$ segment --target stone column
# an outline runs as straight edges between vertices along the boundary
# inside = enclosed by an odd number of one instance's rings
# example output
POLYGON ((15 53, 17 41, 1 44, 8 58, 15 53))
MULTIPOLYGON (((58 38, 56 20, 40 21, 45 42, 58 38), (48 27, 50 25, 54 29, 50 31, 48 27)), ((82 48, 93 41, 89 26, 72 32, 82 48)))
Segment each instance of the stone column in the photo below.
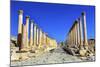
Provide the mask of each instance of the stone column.
POLYGON ((42 30, 42 44, 41 44, 43 47, 44 43, 44 36, 43 38, 44 34, 42 30))
POLYGON ((19 50, 21 50, 22 38, 22 29, 23 17, 23 12, 24 11, 20 10, 18 12, 18 34, 17 39, 17 43, 19 47, 19 50))
POLYGON ((73 26, 73 45, 75 45, 75 28, 73 26))
POLYGON ((30 47, 32 50, 33 46, 32 48, 33 44, 33 20, 31 20, 31 24, 30 33, 30 47))
POLYGON ((39 42, 40 38, 40 29, 38 27, 38 46, 39 48, 40 40, 39 42))
POLYGON ((48 35, 48 49, 50 46, 50 39, 48 35))
POLYGON ((86 16, 84 12, 83 11, 82 16, 83 27, 83 31, 84 35, 83 33, 84 37, 84 41, 85 49, 88 49, 88 44, 87 37, 87 33, 86 20, 86 16))
POLYGON ((19 10, 18 13, 19 14, 18 17, 18 33, 22 33, 22 29, 23 19, 23 10, 19 10))
POLYGON ((36 44, 38 47, 39 43, 39 30, 37 26, 36 30, 37 34, 36 32, 36 44))
POLYGON ((46 47, 46 34, 45 32, 43 36, 44 40, 44 45, 43 43, 45 49, 46 47))
POLYGON ((73 27, 71 31, 73 32, 71 32, 72 38, 71 36, 72 42, 72 47, 74 44, 74 30, 73 27))
POLYGON ((34 39, 33 37, 34 41, 34 47, 36 47, 36 24, 34 24, 34 39))
POLYGON ((41 47, 42 43, 42 31, 43 30, 39 29, 39 49, 41 47))
POLYGON ((73 42, 72 47, 74 44, 74 28, 72 28, 72 38, 73 42))
POLYGON ((83 34, 82 29, 82 21, 81 23, 82 19, 80 17, 79 19, 79 23, 80 35, 80 45, 79 52, 80 56, 85 56, 86 52, 86 50, 84 50, 82 37, 82 32, 83 34))
POLYGON ((45 44, 44 36, 44 32, 42 32, 42 46, 44 50, 44 42, 45 44))
POLYGON ((77 46, 78 45, 77 38, 77 22, 76 20, 75 27, 75 45, 77 46))
POLYGON ((49 45, 49 39, 48 34, 46 38, 47 39, 47 43, 46 44, 48 49, 49 45))
POLYGON ((47 32, 46 35, 46 48, 48 45, 47 36, 47 32))
POLYGON ((69 31, 68 38, 68 45, 72 44, 71 43, 71 35, 69 31))
POLYGON ((73 46, 76 45, 76 38, 75 37, 76 33, 75 29, 75 25, 74 24, 73 30, 74 42, 73 46))
POLYGON ((22 37, 22 44, 23 46, 22 45, 23 49, 21 50, 27 50, 25 49, 26 47, 26 26, 23 24, 22 30, 23 28, 22 37))
POLYGON ((52 45, 51 42, 51 38, 49 36, 49 40, 50 46, 49 45, 50 49, 52 45))
POLYGON ((20 50, 22 51, 24 47, 24 24, 22 24, 22 42, 20 47, 22 48, 20 50))
POLYGON ((72 29, 69 34, 70 39, 70 43, 69 46, 72 46, 73 42, 72 35, 73 37, 72 33, 72 29))
POLYGON ((71 30, 69 33, 69 47, 72 43, 72 38, 71 40, 72 35, 71 34, 71 30))
POLYGON ((77 43, 79 48, 80 42, 80 38, 79 34, 80 36, 79 31, 79 21, 77 24, 77 43))
POLYGON ((73 38, 72 33, 72 29, 70 32, 70 47, 73 43, 73 41, 72 36, 73 38))
POLYGON ((26 16, 26 43, 28 49, 29 47, 29 16, 26 16))
POLYGON ((82 19, 80 18, 78 19, 79 23, 79 29, 80 41, 80 49, 84 48, 83 47, 83 41, 82 38, 83 40, 83 36, 82 32, 83 34, 82 27, 82 21, 81 23, 82 19))

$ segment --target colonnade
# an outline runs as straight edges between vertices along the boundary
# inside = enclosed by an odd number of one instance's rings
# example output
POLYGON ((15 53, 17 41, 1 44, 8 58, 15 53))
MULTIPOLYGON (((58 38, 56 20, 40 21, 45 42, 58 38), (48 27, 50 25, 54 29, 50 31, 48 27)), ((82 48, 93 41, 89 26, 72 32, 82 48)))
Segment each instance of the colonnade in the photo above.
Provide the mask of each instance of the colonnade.
POLYGON ((38 26, 34 21, 35 20, 30 20, 30 17, 28 16, 26 16, 26 24, 23 24, 23 10, 19 10, 18 13, 18 30, 17 43, 19 47, 19 51, 25 51, 34 50, 42 48, 42 49, 47 50, 49 48, 53 49, 57 47, 57 43, 56 40, 48 36, 48 34, 46 33, 40 28, 38 26), (30 27, 29 25, 30 23, 30 27), (30 31, 30 35, 29 33, 30 31))
POLYGON ((86 19, 86 13, 84 12, 83 11, 81 15, 76 21, 75 19, 74 23, 70 29, 68 33, 67 43, 68 47, 76 47, 80 49, 78 50, 88 50, 88 45, 87 32, 86 19))

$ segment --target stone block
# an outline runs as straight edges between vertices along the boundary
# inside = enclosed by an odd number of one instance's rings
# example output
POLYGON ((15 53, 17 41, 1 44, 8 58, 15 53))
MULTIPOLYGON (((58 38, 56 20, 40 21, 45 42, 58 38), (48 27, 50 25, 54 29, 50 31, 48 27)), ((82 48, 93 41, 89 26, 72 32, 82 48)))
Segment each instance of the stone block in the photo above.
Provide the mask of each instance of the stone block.
POLYGON ((81 56, 85 56, 87 51, 83 49, 79 50, 80 57, 81 56))

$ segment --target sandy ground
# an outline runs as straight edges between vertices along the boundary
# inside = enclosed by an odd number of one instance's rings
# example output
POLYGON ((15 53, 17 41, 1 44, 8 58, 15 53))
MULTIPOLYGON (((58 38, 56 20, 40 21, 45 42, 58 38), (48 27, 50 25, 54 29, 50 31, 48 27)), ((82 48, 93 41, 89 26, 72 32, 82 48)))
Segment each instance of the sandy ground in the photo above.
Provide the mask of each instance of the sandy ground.
POLYGON ((46 64, 50 64, 61 63, 74 62, 78 62, 83 61, 78 57, 67 54, 64 50, 63 52, 63 48, 62 50, 59 46, 58 48, 51 52, 46 52, 38 56, 37 57, 34 53, 34 57, 30 57, 29 59, 22 61, 15 61, 11 62, 11 66, 19 66, 22 65, 20 66, 25 65, 33 65, 46 64))

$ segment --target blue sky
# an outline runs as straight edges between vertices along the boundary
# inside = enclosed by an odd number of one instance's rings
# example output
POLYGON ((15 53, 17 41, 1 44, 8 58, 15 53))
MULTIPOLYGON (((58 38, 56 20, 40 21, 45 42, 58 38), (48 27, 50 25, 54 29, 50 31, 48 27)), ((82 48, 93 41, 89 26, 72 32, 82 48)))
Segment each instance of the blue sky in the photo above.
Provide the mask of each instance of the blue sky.
POLYGON ((52 3, 54 4, 47 3, 31 2, 15 1, 11 1, 11 35, 16 36, 18 32, 18 10, 21 9, 24 11, 24 25, 25 23, 25 16, 29 15, 31 20, 33 19, 38 26, 45 32, 48 33, 49 36, 56 39, 58 41, 64 41, 66 38, 67 34, 73 23, 77 18, 81 16, 81 12, 85 11, 86 12, 87 30, 87 34, 88 38, 95 38, 95 7, 93 6, 87 6, 77 5, 61 4, 56 4, 52 3))

